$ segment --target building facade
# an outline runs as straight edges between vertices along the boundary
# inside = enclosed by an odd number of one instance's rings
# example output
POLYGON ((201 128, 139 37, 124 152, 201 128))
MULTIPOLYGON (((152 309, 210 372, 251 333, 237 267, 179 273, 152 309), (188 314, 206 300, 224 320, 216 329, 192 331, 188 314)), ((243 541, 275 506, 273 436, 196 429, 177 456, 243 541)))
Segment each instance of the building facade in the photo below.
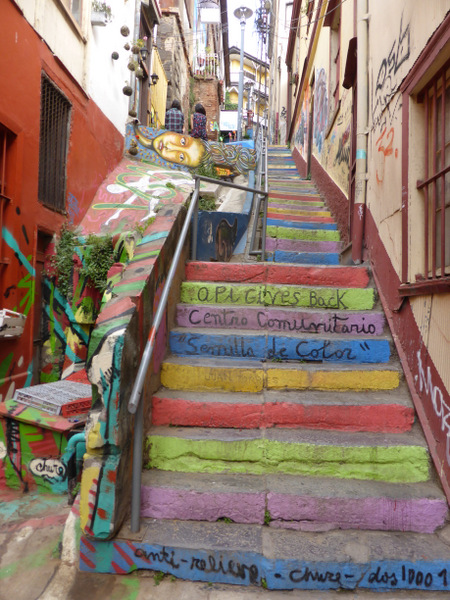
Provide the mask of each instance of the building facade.
POLYGON ((446 493, 450 498, 450 431, 447 424, 450 407, 450 371, 449 350, 450 328, 450 213, 449 205, 450 31, 449 3, 439 0, 422 3, 357 0, 343 3, 333 0, 297 1, 293 5, 286 61, 289 73, 288 118, 288 139, 301 174, 313 177, 326 197, 348 245, 347 252, 353 262, 370 261, 375 279, 419 417, 446 493))

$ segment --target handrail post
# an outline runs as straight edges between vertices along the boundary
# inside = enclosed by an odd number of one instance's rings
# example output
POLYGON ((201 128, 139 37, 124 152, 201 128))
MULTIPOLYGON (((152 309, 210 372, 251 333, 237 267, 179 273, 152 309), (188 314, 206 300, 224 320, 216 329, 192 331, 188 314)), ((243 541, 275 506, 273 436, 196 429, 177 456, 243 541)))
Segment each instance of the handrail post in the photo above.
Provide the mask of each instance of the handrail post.
POLYGON ((135 414, 134 423, 133 456, 132 472, 131 507, 131 513, 130 526, 131 532, 136 533, 140 530, 141 493, 141 486, 143 433, 144 424, 143 413, 144 402, 141 397, 137 410, 135 414))
MULTIPOLYGON (((196 261, 197 251, 198 227, 198 200, 197 200, 194 207, 193 218, 192 232, 191 247, 191 260, 196 261)), ((195 183, 194 198, 199 198, 200 190, 200 181, 199 177, 195 177, 195 183)))

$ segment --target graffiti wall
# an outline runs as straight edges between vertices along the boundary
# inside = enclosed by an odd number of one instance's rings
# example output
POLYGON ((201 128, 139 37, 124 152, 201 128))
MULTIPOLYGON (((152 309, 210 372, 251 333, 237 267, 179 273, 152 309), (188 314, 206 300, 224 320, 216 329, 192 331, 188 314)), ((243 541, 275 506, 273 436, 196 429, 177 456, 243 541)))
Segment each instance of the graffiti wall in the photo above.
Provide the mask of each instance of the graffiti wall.
MULTIPOLYGON (((118 244, 126 246, 126 260, 113 268, 97 319, 90 335, 86 359, 86 370, 93 387, 93 406, 86 425, 86 452, 82 479, 80 512, 82 528, 88 535, 104 539, 111 537, 120 525, 129 505, 131 446, 133 418, 128 411, 127 405, 155 310, 159 302, 185 213, 183 206, 192 189, 192 179, 186 172, 173 170, 154 165, 125 161, 102 186, 80 226, 83 232, 96 226, 101 232, 112 231, 118 244), (155 220, 145 229, 149 215, 155 215, 155 220), (126 230, 132 235, 123 237, 126 230)), ((150 373, 157 374, 166 349, 167 327, 164 319, 157 337, 150 373)))
POLYGON ((306 160, 307 153, 308 135, 307 135, 309 119, 309 88, 306 88, 302 105, 299 114, 295 132, 294 141, 295 147, 303 158, 306 160))
POLYGON ((325 146, 322 159, 323 165, 334 180, 343 190, 348 190, 348 184, 351 144, 352 95, 350 90, 344 90, 341 99, 340 109, 329 132, 325 141, 325 146))
POLYGON ((2 24, 11 35, 2 36, 0 40, 0 55, 10 57, 2 66, 2 77, 9 82, 0 95, 1 176, 0 215, 0 311, 6 309, 20 313, 26 317, 23 333, 14 337, 4 337, 0 328, 0 402, 13 397, 15 390, 39 382, 39 350, 41 307, 41 279, 45 249, 54 234, 58 232, 65 221, 77 226, 89 206, 100 183, 122 158, 123 136, 70 75, 61 62, 12 2, 3 2, 2 7, 2 24), (43 74, 61 93, 70 107, 70 131, 64 183, 65 192, 60 200, 62 205, 55 210, 39 190, 39 160, 41 93, 41 78, 43 74), (28 82, 24 94, 23 81, 28 82))

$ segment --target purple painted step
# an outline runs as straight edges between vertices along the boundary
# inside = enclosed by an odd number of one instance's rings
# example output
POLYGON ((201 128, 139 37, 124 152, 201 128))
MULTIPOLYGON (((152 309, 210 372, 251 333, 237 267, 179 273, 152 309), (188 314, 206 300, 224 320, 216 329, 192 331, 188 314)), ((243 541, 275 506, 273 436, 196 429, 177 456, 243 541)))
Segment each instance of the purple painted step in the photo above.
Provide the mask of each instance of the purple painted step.
POLYGON ((174 519, 190 521, 215 521, 224 518, 240 523, 267 524, 274 527, 307 531, 328 531, 334 529, 387 530, 431 533, 446 522, 447 506, 444 496, 436 484, 389 484, 378 482, 365 482, 364 486, 353 480, 340 481, 337 487, 335 481, 325 478, 308 478, 283 475, 268 476, 264 479, 257 476, 225 474, 179 473, 174 478, 173 473, 154 470, 143 473, 141 516, 158 519, 174 519))
POLYGON ((275 201, 269 201, 268 206, 272 208, 294 210, 299 210, 311 212, 323 212, 327 210, 326 206, 312 206, 309 204, 300 202, 297 204, 288 204, 278 203, 275 201))
POLYGON ((266 237, 266 251, 274 251, 278 250, 304 252, 340 252, 342 246, 342 242, 330 241, 291 240, 266 237))
POLYGON ((276 331, 285 333, 294 332, 321 333, 360 335, 382 335, 385 324, 385 318, 383 313, 375 312, 367 312, 315 311, 288 309, 273 309, 265 307, 237 306, 220 306, 177 304, 176 323, 182 327, 217 328, 262 330, 276 331))

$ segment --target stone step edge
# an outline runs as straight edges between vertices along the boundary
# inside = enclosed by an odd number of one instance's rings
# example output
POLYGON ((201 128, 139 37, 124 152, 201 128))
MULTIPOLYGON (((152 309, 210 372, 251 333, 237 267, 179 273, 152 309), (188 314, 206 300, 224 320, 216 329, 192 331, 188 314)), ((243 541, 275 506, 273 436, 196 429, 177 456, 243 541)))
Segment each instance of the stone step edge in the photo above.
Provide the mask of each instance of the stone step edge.
POLYGON ((158 427, 150 427, 145 443, 148 459, 145 467, 170 471, 215 473, 220 472, 252 474, 256 475, 285 474, 342 479, 370 480, 397 483, 428 481, 430 477, 430 460, 427 446, 419 427, 415 426, 410 432, 397 434, 375 433, 356 433, 297 429, 283 429, 245 430, 177 427, 158 427))
POLYGON ((250 523, 303 531, 328 531, 332 529, 411 531, 419 533, 433 533, 438 528, 444 526, 448 512, 448 506, 442 490, 433 482, 414 484, 395 484, 366 481, 363 486, 350 480, 341 480, 338 489, 332 479, 295 477, 283 476, 253 477, 215 473, 213 486, 209 474, 172 472, 152 470, 143 472, 141 483, 141 516, 145 518, 190 520, 215 522, 221 519, 227 519, 237 523, 250 523))
POLYGON ((336 287, 337 285, 347 283, 346 288, 358 287, 365 288, 371 284, 371 278, 369 270, 366 266, 349 266, 341 265, 331 266, 327 265, 321 266, 304 266, 292 264, 281 265, 241 263, 214 263, 197 261, 199 262, 187 262, 185 266, 185 273, 186 281, 216 283, 238 283, 247 284, 251 283, 289 285, 311 285, 326 285, 326 281, 331 286, 336 287), (318 284, 317 279, 323 283, 318 284))
POLYGON ((450 560, 449 549, 436 535, 407 533, 391 535, 383 532, 335 532, 313 535, 318 542, 312 541, 312 534, 275 530, 261 526, 220 523, 209 524, 190 522, 148 520, 144 523, 140 534, 130 534, 128 523, 115 539, 106 541, 92 540, 82 535, 80 542, 80 571, 126 574, 140 568, 167 573, 184 580, 262 587, 271 590, 311 589, 322 590, 363 590, 384 591, 405 590, 446 591, 450 590, 450 560), (312 556, 324 557, 315 561, 312 556))
POLYGON ((288 365, 282 367, 271 364, 258 362, 253 366, 250 361, 244 365, 230 364, 230 360, 222 361, 216 358, 213 364, 197 359, 185 359, 178 357, 170 357, 163 361, 161 369, 161 384, 171 389, 212 390, 219 390, 247 392, 258 392, 264 389, 309 389, 334 391, 343 390, 392 390, 398 388, 403 375, 399 366, 395 367, 391 364, 376 368, 370 364, 358 369, 345 369, 329 363, 326 367, 315 365, 313 369, 308 365, 302 365, 302 369, 288 365))
POLYGON ((395 433, 411 431, 415 417, 414 407, 394 402, 382 404, 376 403, 349 403, 345 401, 325 404, 293 402, 272 402, 264 400, 259 403, 254 400, 250 402, 230 401, 217 397, 212 400, 198 394, 196 400, 181 393, 176 397, 160 392, 152 396, 152 424, 156 426, 174 426, 224 428, 249 429, 275 427, 300 427, 310 429, 355 432, 374 432, 395 433))

